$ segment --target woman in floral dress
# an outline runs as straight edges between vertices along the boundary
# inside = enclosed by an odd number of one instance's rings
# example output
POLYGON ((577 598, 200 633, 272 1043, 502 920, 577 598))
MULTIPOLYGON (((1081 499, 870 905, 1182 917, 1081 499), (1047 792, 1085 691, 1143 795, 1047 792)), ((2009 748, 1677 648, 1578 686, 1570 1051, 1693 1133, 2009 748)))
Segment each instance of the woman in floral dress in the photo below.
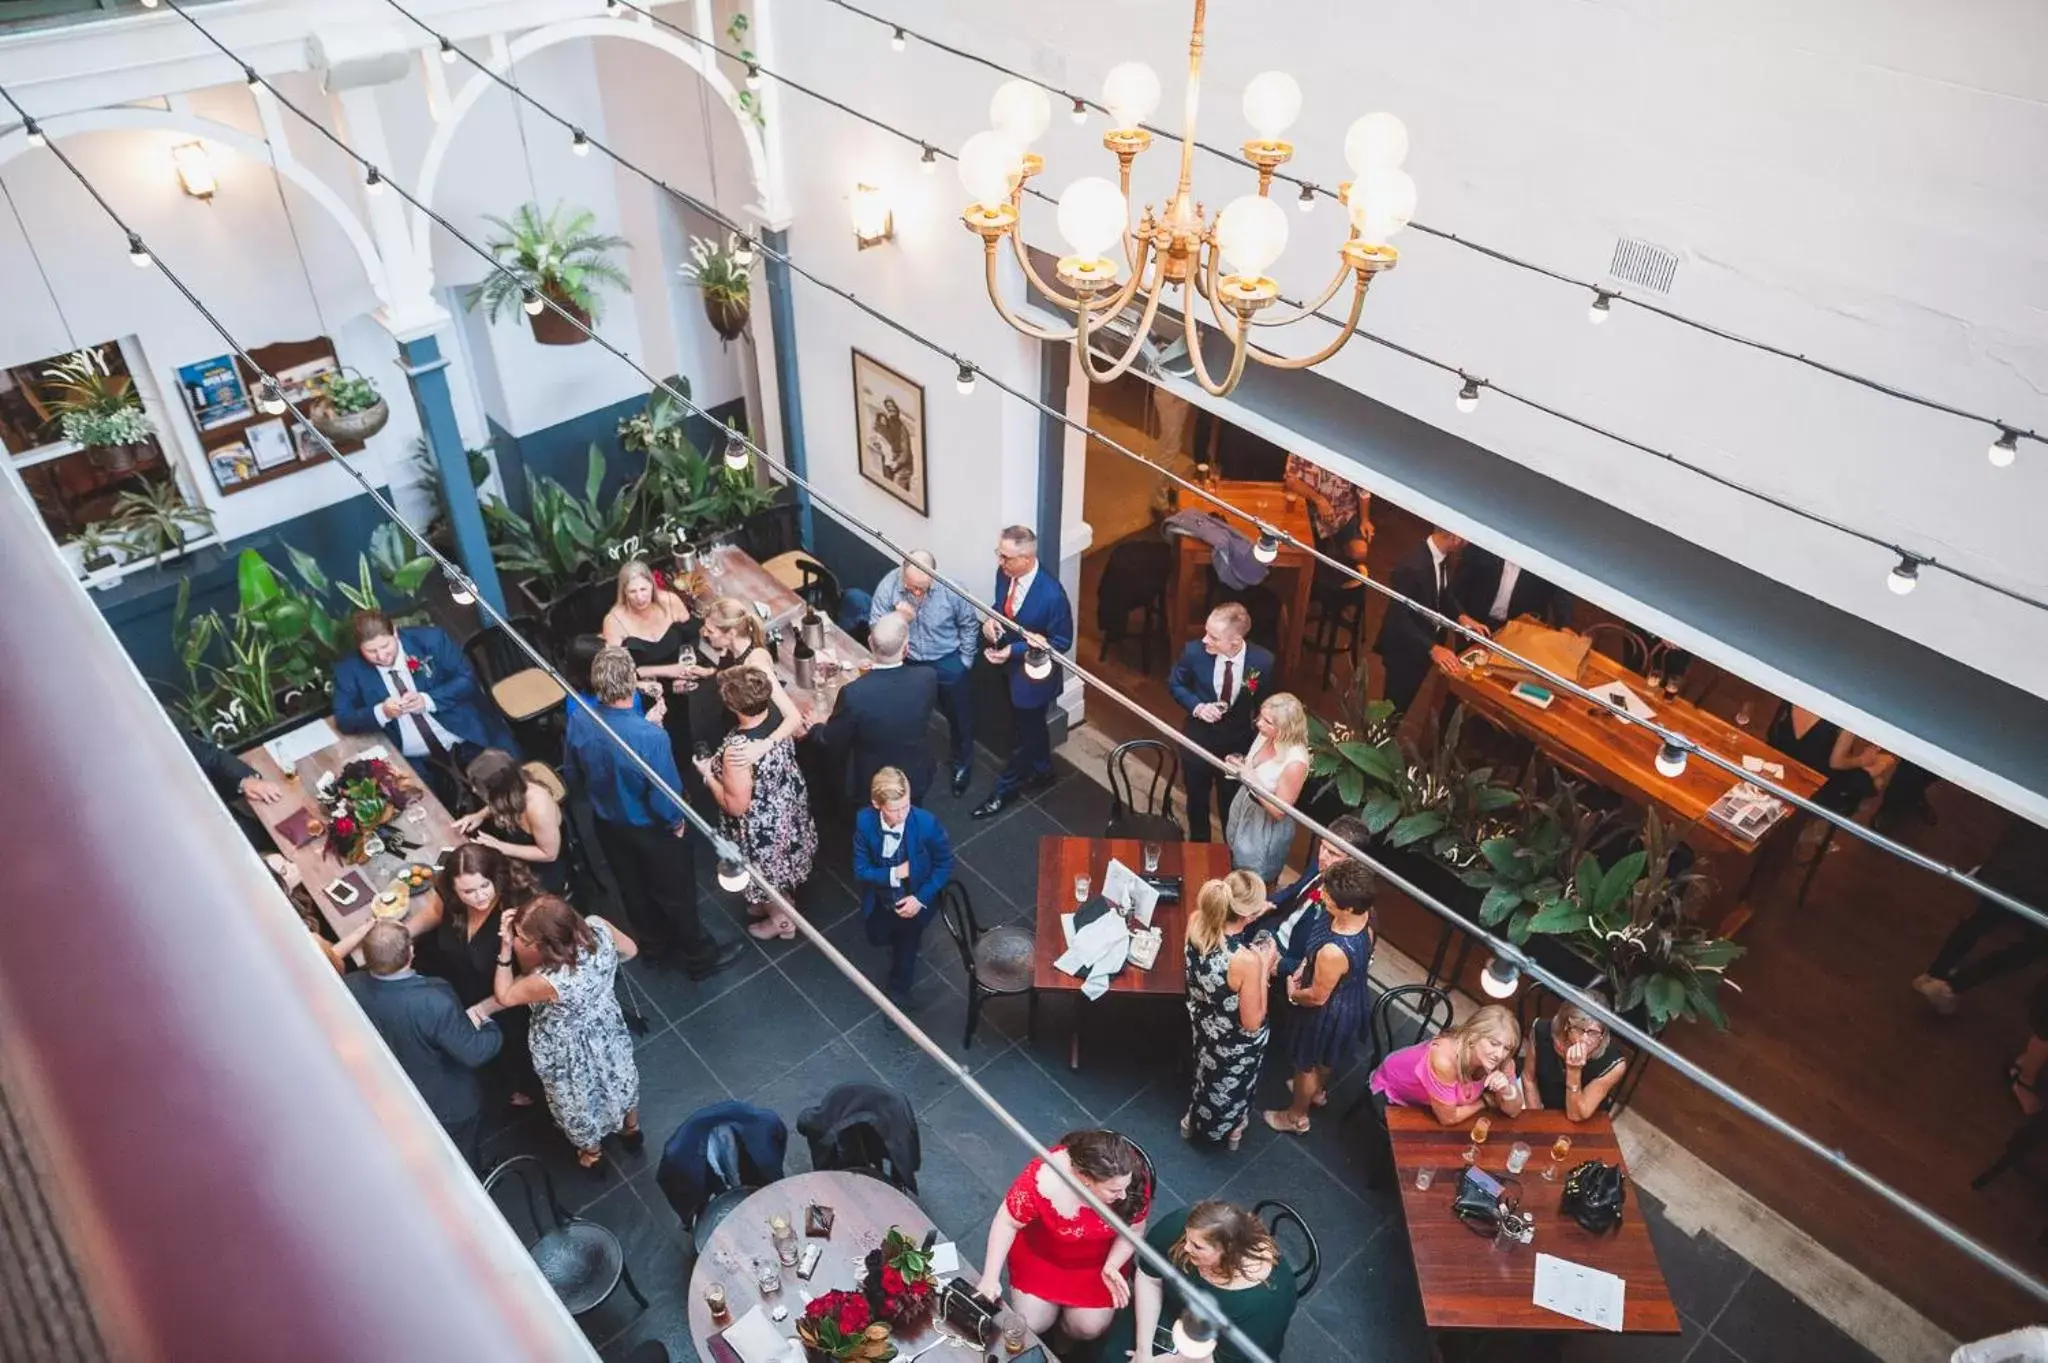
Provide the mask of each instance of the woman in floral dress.
MULTIPOLYGON (((817 834, 792 738, 772 736, 776 713, 774 684, 764 672, 752 667, 735 667, 719 674, 720 697, 737 722, 716 758, 701 758, 696 765, 723 816, 721 831, 776 888, 788 897, 809 878, 817 846, 817 834)), ((759 921, 748 925, 749 934, 760 939, 795 937, 795 923, 769 901, 768 891, 752 878, 745 893, 759 921)))
POLYGON ((530 1006, 530 1053, 553 1118, 578 1151, 579 1164, 602 1177, 604 1137, 617 1133, 626 1150, 639 1150, 644 1143, 637 1112, 640 1085, 630 1037, 613 987, 619 962, 638 954, 633 941, 601 918, 585 918, 564 901, 544 895, 517 913, 506 948, 498 955, 493 997, 501 1007, 530 1006))
POLYGON ((1267 982, 1279 957, 1270 935, 1255 947, 1244 940, 1246 929, 1267 907, 1263 883, 1254 872, 1240 869, 1202 886, 1186 931, 1187 1006, 1192 1030, 1195 1071, 1191 1101, 1179 1124, 1182 1136, 1226 1143, 1234 1151, 1241 1140, 1269 1036, 1267 982))

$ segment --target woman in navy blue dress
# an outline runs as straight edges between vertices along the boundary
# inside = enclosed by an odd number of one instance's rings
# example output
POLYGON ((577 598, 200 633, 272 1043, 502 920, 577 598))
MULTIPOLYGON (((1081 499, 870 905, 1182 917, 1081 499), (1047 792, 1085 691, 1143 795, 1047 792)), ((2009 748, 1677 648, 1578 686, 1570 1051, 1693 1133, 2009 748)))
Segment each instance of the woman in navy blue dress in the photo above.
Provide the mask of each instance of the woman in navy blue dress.
POLYGON ((1292 1008, 1286 1035, 1286 1054, 1292 1070, 1292 1102, 1289 1108, 1263 1112, 1263 1119, 1275 1130, 1299 1135, 1308 1132, 1310 1108, 1325 1104, 1329 1075, 1349 1056, 1366 1023, 1370 1008, 1368 969, 1374 942, 1370 913, 1377 882, 1369 867, 1347 860, 1330 868, 1323 882, 1325 914, 1317 915, 1308 922, 1303 965, 1286 986, 1292 1008))

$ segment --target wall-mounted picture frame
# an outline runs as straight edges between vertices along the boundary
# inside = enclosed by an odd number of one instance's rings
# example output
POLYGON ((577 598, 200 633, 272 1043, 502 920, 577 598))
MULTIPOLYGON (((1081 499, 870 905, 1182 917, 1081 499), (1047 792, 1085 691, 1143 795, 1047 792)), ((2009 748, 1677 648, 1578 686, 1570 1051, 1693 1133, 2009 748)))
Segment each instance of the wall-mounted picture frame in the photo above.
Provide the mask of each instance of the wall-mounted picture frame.
POLYGON ((862 475, 923 516, 928 516, 928 476, 924 387, 855 348, 852 353, 857 458, 862 475))

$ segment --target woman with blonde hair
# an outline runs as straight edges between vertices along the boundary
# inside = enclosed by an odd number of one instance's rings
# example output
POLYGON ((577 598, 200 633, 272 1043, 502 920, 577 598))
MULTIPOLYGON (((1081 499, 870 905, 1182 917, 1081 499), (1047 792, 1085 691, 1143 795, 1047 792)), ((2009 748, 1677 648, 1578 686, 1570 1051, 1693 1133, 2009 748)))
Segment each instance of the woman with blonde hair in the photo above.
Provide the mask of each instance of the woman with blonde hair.
POLYGON ((1269 887, 1278 881, 1295 835, 1295 826, 1276 801, 1298 802, 1309 768, 1307 715, 1299 699, 1288 693, 1277 693, 1262 702, 1256 720, 1257 737, 1248 753, 1225 760, 1241 785, 1226 818, 1225 837, 1235 867, 1254 871, 1269 887))
POLYGON ((1429 1108, 1444 1126, 1459 1126, 1489 1105, 1511 1117, 1524 1108, 1522 1085, 1516 1074, 1514 1058, 1521 1041, 1520 1027, 1512 1011, 1495 1003, 1479 1008, 1463 1023, 1434 1037, 1390 1053, 1371 1076, 1370 1089, 1391 1105, 1429 1108))
MULTIPOLYGON (((624 563, 618 572, 616 601, 601 625, 605 646, 623 648, 632 656, 639 679, 660 691, 693 691, 701 678, 710 675, 710 670, 696 665, 695 652, 700 627, 682 597, 664 584, 646 562, 636 559, 624 563)), ((689 706, 681 703, 668 707, 664 722, 679 769, 686 769, 692 750, 689 706)))
POLYGON ((1262 1117, 1274 1130, 1300 1135, 1308 1133, 1310 1109, 1326 1104, 1329 1075, 1348 1059, 1371 1011, 1368 972, 1375 939, 1370 916, 1378 881, 1370 868, 1359 862, 1343 861, 1331 867, 1323 880, 1323 913, 1306 923, 1302 965, 1286 986, 1291 1009, 1287 1037, 1288 1058, 1292 1072, 1292 1101, 1287 1109, 1266 1111, 1262 1117))
POLYGON ((750 602, 730 596, 716 598, 706 609, 702 620, 700 650, 710 667, 700 674, 709 678, 741 666, 756 668, 772 683, 774 707, 781 717, 773 732, 757 740, 749 751, 749 760, 758 761, 772 742, 802 737, 810 727, 793 698, 788 694, 775 670, 762 618, 750 602))
POLYGON ((1197 1136, 1239 1148, 1263 1056, 1269 1040, 1267 984, 1279 954, 1269 934, 1253 945, 1243 940, 1246 929, 1268 907, 1263 883, 1250 871, 1235 870, 1202 886, 1187 924, 1185 954, 1188 1008, 1195 1064, 1192 1096, 1179 1124, 1184 1140, 1197 1136))
MULTIPOLYGON (((1295 1282, 1273 1237, 1254 1212, 1225 1200, 1206 1200, 1158 1219, 1145 1234, 1148 1244, 1189 1278, 1198 1279, 1227 1320, 1271 1358, 1282 1357, 1287 1329, 1296 1306, 1295 1282)), ((1142 1363, 1179 1357, 1169 1330, 1186 1309, 1186 1297, 1177 1279, 1162 1280, 1141 1260, 1130 1306, 1118 1313, 1100 1357, 1142 1363)), ((1227 1336, 1217 1341, 1215 1363, 1246 1363, 1247 1355, 1227 1336)))

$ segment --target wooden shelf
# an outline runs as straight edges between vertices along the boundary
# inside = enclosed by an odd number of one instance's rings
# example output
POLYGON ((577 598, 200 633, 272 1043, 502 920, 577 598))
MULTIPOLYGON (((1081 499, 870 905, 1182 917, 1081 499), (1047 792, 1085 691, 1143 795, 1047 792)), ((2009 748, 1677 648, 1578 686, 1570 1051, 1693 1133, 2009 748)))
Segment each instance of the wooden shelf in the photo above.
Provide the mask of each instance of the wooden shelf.
MULTIPOLYGON (((289 411, 274 417, 255 408, 256 373, 237 356, 235 364, 250 405, 249 415, 198 431, 208 472, 223 496, 231 496, 333 460, 323 447, 306 453, 297 424, 289 411), (280 421, 300 454, 294 460, 261 470, 230 485, 222 485, 212 466, 214 453, 245 443, 249 428, 280 421)), ((266 371, 275 374, 323 361, 336 370, 340 367, 337 353, 328 337, 318 337, 303 342, 283 342, 253 349, 248 353, 266 371)), ((360 441, 334 441, 335 449, 345 456, 366 448, 360 441)), ((303 395, 288 391, 286 395, 303 406, 303 395)))

